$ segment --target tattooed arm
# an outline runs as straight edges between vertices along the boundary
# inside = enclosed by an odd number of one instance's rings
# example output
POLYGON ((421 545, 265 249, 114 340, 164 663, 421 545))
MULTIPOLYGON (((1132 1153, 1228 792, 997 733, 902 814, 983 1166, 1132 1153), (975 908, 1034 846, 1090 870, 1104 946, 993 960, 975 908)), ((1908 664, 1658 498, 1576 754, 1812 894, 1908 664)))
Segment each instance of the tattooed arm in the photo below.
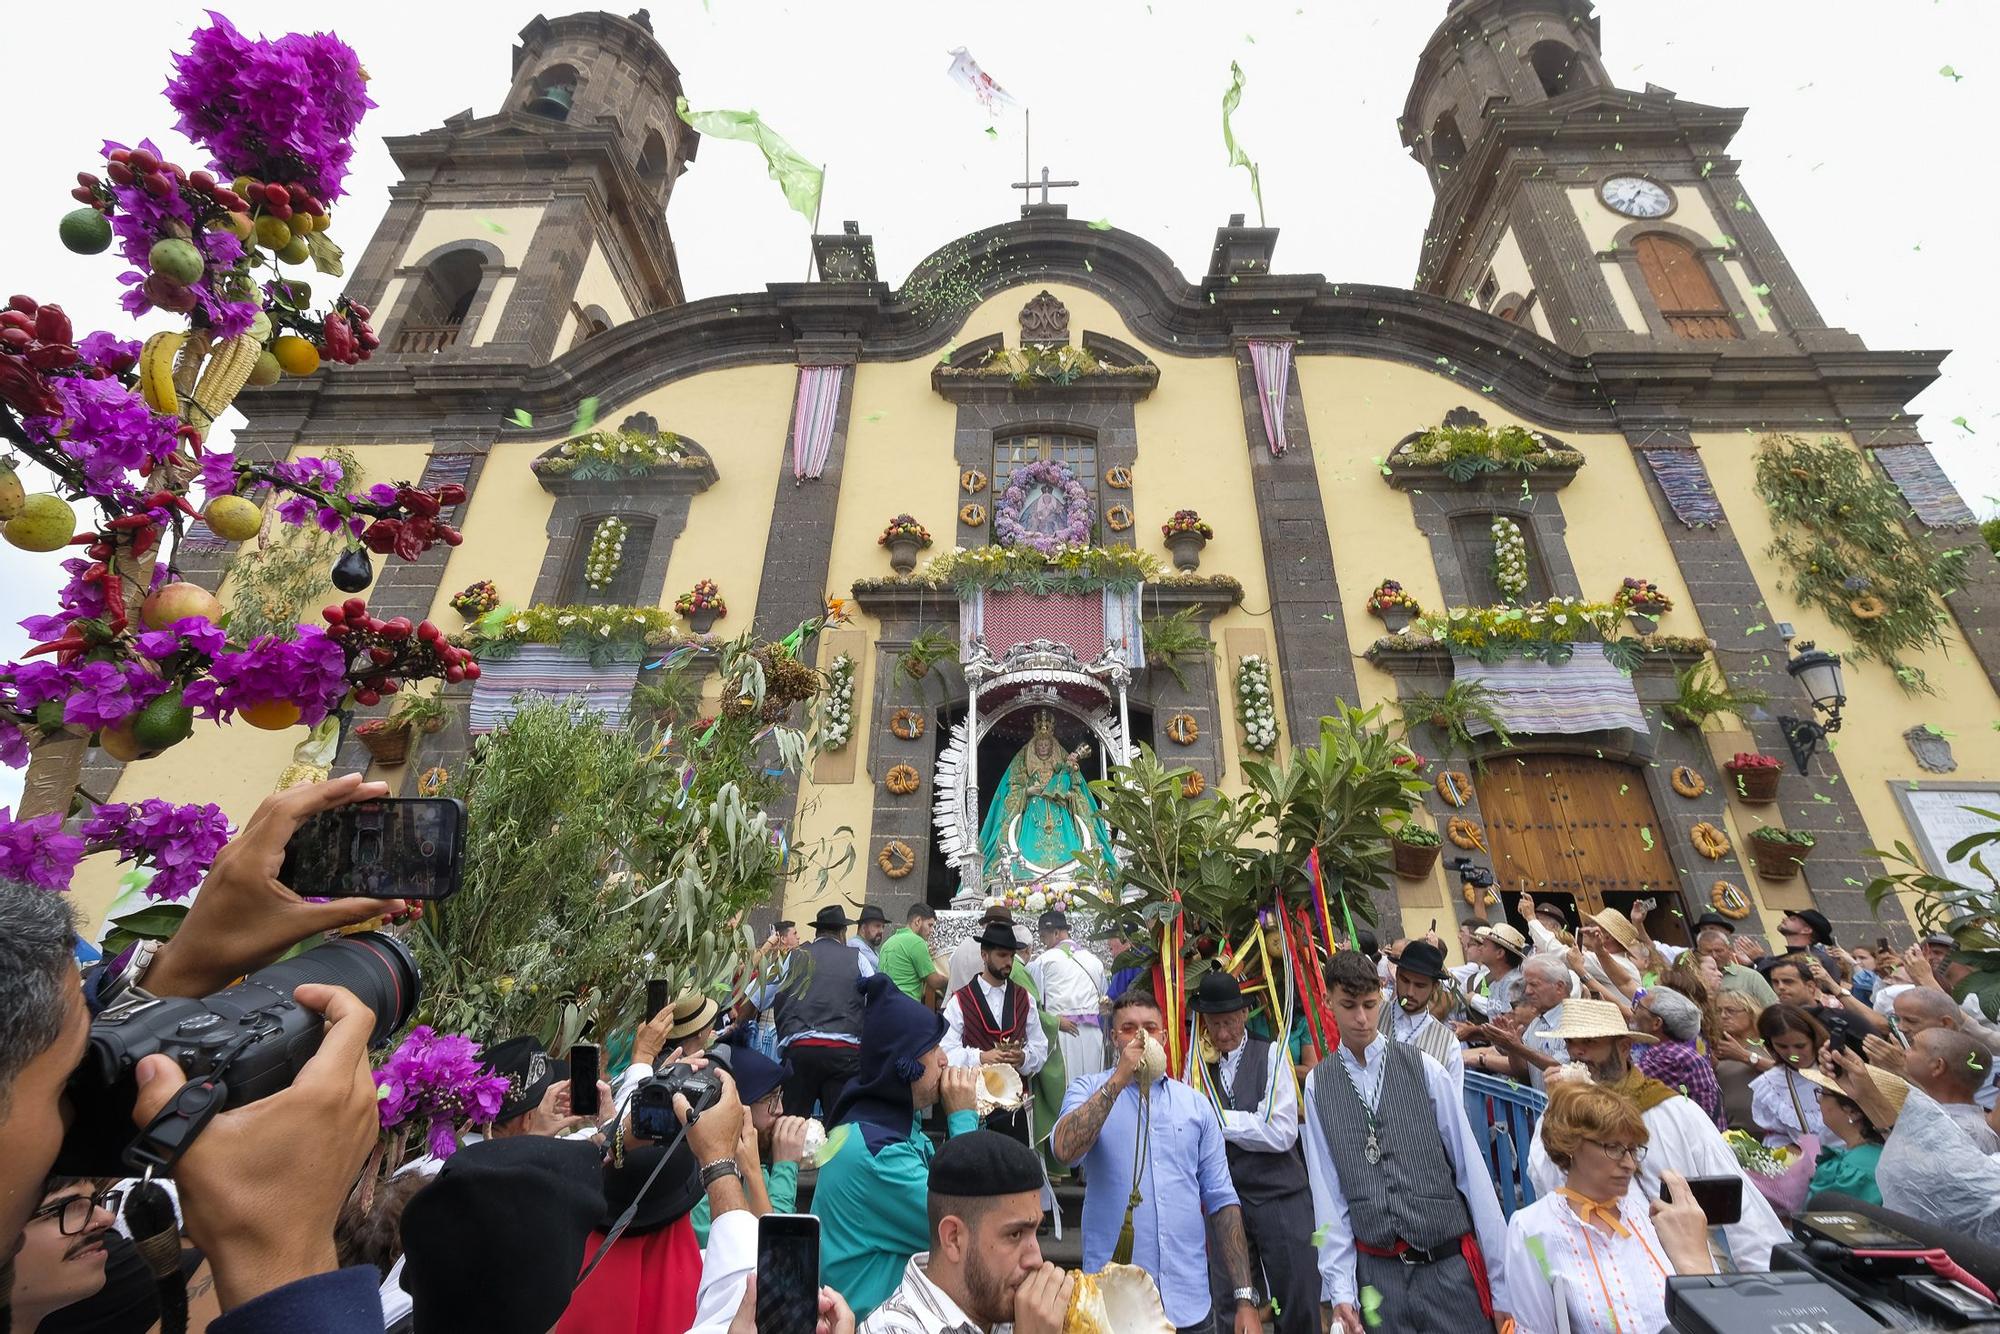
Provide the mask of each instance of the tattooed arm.
POLYGON ((1064 1114, 1053 1127, 1050 1137, 1050 1148, 1060 1162, 1073 1164, 1081 1160, 1094 1146, 1111 1111, 1124 1089, 1135 1082, 1139 1064, 1144 1054, 1143 1035, 1121 1049, 1117 1066, 1105 1083, 1064 1114))
POLYGON ((1213 1216, 1213 1229, 1221 1248, 1221 1259, 1232 1288, 1246 1288, 1254 1285, 1241 1209, 1239 1205, 1222 1208, 1213 1216))

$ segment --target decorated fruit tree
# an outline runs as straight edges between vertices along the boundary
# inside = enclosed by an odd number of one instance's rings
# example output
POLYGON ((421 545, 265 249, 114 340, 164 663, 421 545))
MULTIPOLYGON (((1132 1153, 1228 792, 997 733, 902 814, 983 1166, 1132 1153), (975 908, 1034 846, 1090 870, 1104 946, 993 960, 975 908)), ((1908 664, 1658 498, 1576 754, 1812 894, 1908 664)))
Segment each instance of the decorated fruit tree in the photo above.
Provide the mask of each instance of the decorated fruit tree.
POLYGON ((98 331, 79 337, 60 306, 17 294, 0 314, 0 438, 51 478, 49 491, 26 495, 9 459, 0 470, 0 536, 29 552, 73 550, 54 610, 22 622, 36 646, 0 670, 0 760, 28 770, 19 810, 0 809, 0 874, 60 891, 87 850, 109 849, 154 868, 149 894, 185 898, 230 832, 217 807, 166 802, 96 803, 78 789, 82 764, 93 742, 118 761, 140 761, 186 739, 199 721, 274 729, 325 724, 426 678, 476 678, 479 666, 428 622, 375 618, 353 597, 289 638, 232 636, 220 601, 177 570, 178 547, 197 514, 222 538, 255 536, 270 505, 278 521, 341 534, 350 546, 337 586, 358 591, 372 578, 366 551, 408 560, 460 536, 440 515, 465 498, 461 488, 382 485, 347 493, 338 464, 311 458, 253 464, 205 447, 206 435, 243 386, 366 358, 377 344, 365 307, 343 298, 314 311, 308 284, 286 274, 297 263, 338 278, 341 253, 327 235, 361 115, 372 106, 355 52, 331 34, 249 38, 215 14, 176 62, 166 93, 182 132, 211 159, 193 170, 167 160, 151 141, 105 144, 101 170, 81 172, 60 236, 78 254, 115 249, 126 263, 124 309, 156 326, 141 342, 98 331))

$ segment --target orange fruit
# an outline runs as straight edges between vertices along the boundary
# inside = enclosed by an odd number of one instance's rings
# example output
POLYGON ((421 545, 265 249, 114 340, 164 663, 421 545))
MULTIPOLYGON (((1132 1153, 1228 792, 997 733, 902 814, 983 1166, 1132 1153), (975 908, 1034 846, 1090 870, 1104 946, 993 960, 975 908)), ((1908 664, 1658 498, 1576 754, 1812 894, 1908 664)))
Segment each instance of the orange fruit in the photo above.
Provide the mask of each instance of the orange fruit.
POLYGON ((302 715, 298 706, 288 701, 274 700, 251 705, 238 710, 238 717, 253 726, 266 730, 283 730, 298 723, 302 715))
POLYGON ((316 371, 320 364, 320 355, 317 348, 309 341, 296 335, 284 335, 277 338, 270 349, 284 371, 295 376, 308 376, 316 371))

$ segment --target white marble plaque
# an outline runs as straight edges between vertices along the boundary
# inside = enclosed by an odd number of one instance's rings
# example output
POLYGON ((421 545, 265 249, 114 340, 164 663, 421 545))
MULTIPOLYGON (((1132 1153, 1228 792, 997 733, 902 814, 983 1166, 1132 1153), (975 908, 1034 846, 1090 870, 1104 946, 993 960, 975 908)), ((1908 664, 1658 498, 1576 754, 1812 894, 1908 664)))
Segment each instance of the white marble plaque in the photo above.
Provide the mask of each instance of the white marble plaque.
MULTIPOLYGON (((1986 884, 1986 879, 1966 862, 1949 862, 1948 851, 1967 836, 1995 829, 1995 822, 1977 811, 2000 811, 2000 782, 1939 782, 1933 779, 1892 780, 1891 787, 1916 838, 1917 850, 1932 872, 1967 884, 1986 884)), ((1990 845, 1980 850, 1988 867, 2000 873, 2000 845, 1990 845)))

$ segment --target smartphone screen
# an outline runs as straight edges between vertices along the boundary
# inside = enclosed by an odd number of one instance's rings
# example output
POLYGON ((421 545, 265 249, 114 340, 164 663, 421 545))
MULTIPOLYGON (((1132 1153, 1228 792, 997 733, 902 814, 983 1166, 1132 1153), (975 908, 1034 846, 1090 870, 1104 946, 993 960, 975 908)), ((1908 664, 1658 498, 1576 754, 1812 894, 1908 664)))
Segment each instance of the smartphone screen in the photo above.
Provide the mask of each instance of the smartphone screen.
POLYGON ((595 1116, 601 1113, 598 1085, 600 1064, 600 1049, 596 1044, 580 1043, 570 1047, 570 1114, 577 1116, 595 1116))
POLYGON ((317 814, 301 825, 288 842, 279 880, 301 896, 401 898, 435 901, 448 898, 460 888, 464 853, 464 805, 455 798, 387 798, 353 803, 317 814))
POLYGON ((758 1219, 756 1328, 759 1334, 814 1334, 818 1321, 819 1262, 820 1258, 819 1219, 810 1215, 772 1213, 758 1219))
POLYGON ((642 1021, 649 1020, 663 1011, 671 1004, 672 998, 669 988, 669 981, 662 979, 653 979, 646 982, 646 995, 645 1014, 642 1021))
POLYGON ((1726 1226, 1735 1224, 1741 1220, 1743 1179, 1738 1175, 1688 1177, 1689 1189, 1695 1203, 1700 1206, 1710 1226, 1726 1226))

